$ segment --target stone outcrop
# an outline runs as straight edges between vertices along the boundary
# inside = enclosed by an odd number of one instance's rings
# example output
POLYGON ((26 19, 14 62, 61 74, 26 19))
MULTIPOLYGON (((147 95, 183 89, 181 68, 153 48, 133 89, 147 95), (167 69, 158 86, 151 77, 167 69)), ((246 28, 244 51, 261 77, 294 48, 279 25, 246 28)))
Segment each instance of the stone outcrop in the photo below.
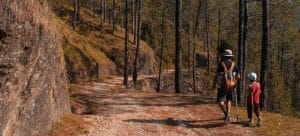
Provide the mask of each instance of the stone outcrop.
POLYGON ((25 136, 40 135, 46 132, 51 126, 52 122, 61 117, 66 113, 70 112, 67 88, 67 79, 63 52, 60 46, 61 42, 60 36, 56 30, 54 17, 50 12, 44 0, 34 0, 30 1, 26 0, 0 0, 0 27, 1 31, 0 48, 0 136, 20 135, 25 136))

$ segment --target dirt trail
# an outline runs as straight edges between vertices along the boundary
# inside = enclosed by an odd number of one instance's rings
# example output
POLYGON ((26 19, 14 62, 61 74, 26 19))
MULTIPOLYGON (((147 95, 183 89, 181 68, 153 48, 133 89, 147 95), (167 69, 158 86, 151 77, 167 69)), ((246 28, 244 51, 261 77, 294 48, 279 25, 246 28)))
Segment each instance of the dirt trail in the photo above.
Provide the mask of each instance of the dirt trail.
POLYGON ((114 77, 106 79, 100 83, 88 83, 82 84, 74 89, 71 95, 73 100, 72 105, 73 105, 72 110, 80 114, 88 114, 83 117, 91 123, 87 131, 81 136, 142 136, 155 135, 172 136, 183 135, 194 136, 201 135, 210 136, 219 135, 226 136, 255 135, 251 128, 244 127, 242 123, 233 123, 228 125, 224 125, 222 118, 223 117, 214 100, 202 97, 190 95, 182 95, 147 92, 129 92, 123 90, 121 77, 114 77))

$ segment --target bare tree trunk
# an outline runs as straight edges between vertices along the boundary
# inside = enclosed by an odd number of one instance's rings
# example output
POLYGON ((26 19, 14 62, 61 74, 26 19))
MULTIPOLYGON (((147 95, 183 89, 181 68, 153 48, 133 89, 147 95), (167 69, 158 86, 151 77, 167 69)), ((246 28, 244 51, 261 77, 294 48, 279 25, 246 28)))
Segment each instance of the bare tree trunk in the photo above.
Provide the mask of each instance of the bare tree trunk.
POLYGON ((161 44, 160 57, 160 61, 159 72, 159 76, 157 88, 157 92, 160 92, 161 88, 162 72, 163 59, 164 47, 164 24, 165 10, 165 6, 163 9, 161 19, 162 17, 161 24, 161 44))
POLYGON ((104 10, 103 15, 104 16, 103 20, 104 24, 106 21, 106 16, 107 12, 106 14, 107 10, 107 2, 108 1, 104 0, 104 8, 103 12, 104 10))
POLYGON ((182 76, 181 69, 181 33, 180 28, 181 30, 181 24, 182 0, 176 0, 176 7, 175 16, 175 20, 176 40, 175 59, 175 91, 176 93, 180 93, 181 91, 181 80, 182 76))
POLYGON ((210 1, 206 0, 205 1, 205 27, 206 39, 205 37, 206 42, 204 43, 206 43, 207 59, 207 72, 209 78, 210 75, 210 52, 209 37, 209 11, 208 13, 209 4, 208 2, 210 1))
POLYGON ((283 54, 284 56, 284 51, 285 43, 283 42, 281 46, 281 57, 280 68, 282 72, 284 68, 284 59, 283 54))
POLYGON ((113 0, 113 15, 112 19, 113 29, 113 36, 115 32, 116 15, 116 0, 113 0))
POLYGON ((103 27, 104 19, 104 1, 106 0, 101 0, 101 27, 103 27))
POLYGON ((269 38, 269 0, 263 0, 262 2, 262 6, 263 24, 263 30, 262 43, 261 62, 261 80, 260 78, 261 82, 262 97, 262 101, 261 105, 265 110, 267 107, 266 102, 268 101, 266 98, 267 94, 268 96, 267 88, 267 84, 268 74, 270 69, 269 64, 270 63, 269 52, 270 43, 269 38))
POLYGON ((96 0, 93 0, 93 9, 94 13, 93 15, 95 18, 96 14, 96 0))
POLYGON ((191 40, 190 27, 190 23, 188 23, 187 33, 188 39, 188 71, 190 74, 191 70, 191 40))
POLYGON ((218 43, 217 48, 217 53, 218 51, 217 56, 217 62, 220 62, 221 58, 220 47, 221 42, 220 38, 221 30, 221 8, 222 0, 219 0, 218 7, 218 26, 217 41, 217 45, 218 43))
POLYGON ((124 84, 126 87, 127 90, 129 88, 128 83, 128 53, 129 55, 128 51, 129 53, 128 49, 129 51, 128 46, 128 0, 125 0, 125 57, 124 72, 124 84))
POLYGON ((195 53, 196 47, 195 49, 196 43, 196 36, 199 36, 197 33, 199 25, 199 21, 201 6, 201 0, 199 0, 199 2, 197 14, 196 18, 195 27, 193 33, 193 61, 192 59, 193 63, 193 90, 195 94, 196 92, 196 87, 195 72, 195 56, 196 58, 195 53))
POLYGON ((132 3, 136 6, 134 6, 134 10, 133 13, 134 11, 133 20, 133 28, 134 42, 132 43, 136 44, 137 34, 137 0, 134 0, 134 3, 132 3))
MULTIPOLYGON (((244 31, 243 33, 244 29, 244 9, 245 11, 244 4, 244 0, 239 0, 239 28, 238 45, 238 66, 241 73, 241 76, 243 76, 242 74, 243 68, 243 41, 244 35, 243 37, 244 31)), ((238 83, 237 94, 238 101, 240 104, 243 100, 242 93, 243 95, 243 81, 241 80, 240 79, 238 83)), ((244 77, 240 77, 242 78, 244 77)))
POLYGON ((80 20, 80 14, 81 4, 81 0, 77 0, 77 12, 76 16, 77 14, 76 21, 78 21, 80 20))
POLYGON ((246 74, 247 58, 247 44, 248 28, 248 6, 247 1, 249 0, 244 0, 244 9, 245 7, 244 16, 244 20, 243 41, 243 57, 242 64, 243 62, 242 67, 243 67, 242 72, 242 76, 240 77, 242 77, 241 81, 243 82, 243 85, 241 89, 242 89, 242 95, 241 93, 242 97, 241 102, 244 102, 245 100, 246 91, 246 87, 244 85, 246 81, 245 82, 246 78, 246 74))
POLYGON ((78 11, 77 13, 78 8, 77 10, 78 6, 77 7, 78 3, 78 0, 74 0, 74 4, 73 6, 74 10, 73 13, 73 17, 72 26, 74 31, 76 27, 77 15, 78 11))
POLYGON ((138 64, 139 51, 140 45, 140 41, 141 25, 142 20, 141 16, 141 12, 142 0, 138 0, 138 25, 137 29, 138 27, 137 36, 137 44, 136 49, 135 60, 134 64, 133 79, 135 85, 136 85, 138 72, 137 66, 138 64))
POLYGON ((292 94, 292 107, 295 108, 297 99, 297 93, 296 90, 297 92, 297 87, 298 75, 297 77, 298 73, 297 70, 297 66, 296 62, 294 62, 293 71, 294 69, 293 79, 292 94))

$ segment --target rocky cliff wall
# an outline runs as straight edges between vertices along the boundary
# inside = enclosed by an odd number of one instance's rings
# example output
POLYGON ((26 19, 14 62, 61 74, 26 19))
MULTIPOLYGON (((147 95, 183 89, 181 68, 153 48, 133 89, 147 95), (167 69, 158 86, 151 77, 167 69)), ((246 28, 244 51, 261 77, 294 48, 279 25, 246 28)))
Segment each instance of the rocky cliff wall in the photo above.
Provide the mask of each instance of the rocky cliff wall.
POLYGON ((42 0, 0 0, 0 87, 0 136, 25 136, 40 135, 47 132, 53 121, 54 121, 70 111, 67 90, 67 82, 63 51, 60 46, 61 42, 60 36, 56 30, 54 17, 49 11, 46 3, 42 0))

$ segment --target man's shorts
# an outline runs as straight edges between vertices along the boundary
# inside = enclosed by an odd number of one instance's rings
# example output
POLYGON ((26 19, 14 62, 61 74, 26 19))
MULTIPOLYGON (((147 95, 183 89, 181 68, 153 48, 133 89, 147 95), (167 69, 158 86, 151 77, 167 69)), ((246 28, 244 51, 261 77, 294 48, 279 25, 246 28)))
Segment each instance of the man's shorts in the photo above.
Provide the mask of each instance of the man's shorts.
POLYGON ((229 93, 227 93, 221 88, 219 88, 217 94, 217 102, 221 102, 232 101, 232 95, 235 90, 229 93))

